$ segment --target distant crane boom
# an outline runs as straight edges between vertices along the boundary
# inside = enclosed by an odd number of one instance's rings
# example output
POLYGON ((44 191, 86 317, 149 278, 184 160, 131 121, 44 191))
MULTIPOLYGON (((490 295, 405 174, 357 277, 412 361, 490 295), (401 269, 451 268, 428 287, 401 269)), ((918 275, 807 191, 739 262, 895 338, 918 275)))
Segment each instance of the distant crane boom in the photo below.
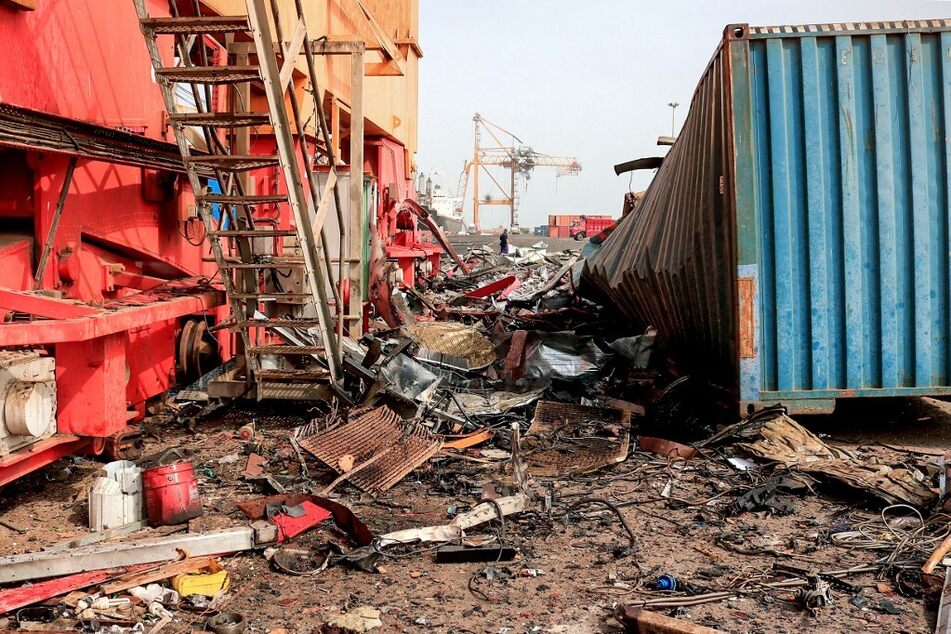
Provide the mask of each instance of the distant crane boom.
POLYGON ((579 175, 582 168, 580 161, 574 157, 557 157, 541 153, 526 145, 514 134, 491 122, 476 113, 474 117, 474 147, 472 160, 465 164, 457 192, 462 190, 464 199, 471 171, 473 187, 473 223, 479 231, 479 207, 486 205, 501 205, 510 207, 510 223, 512 227, 518 227, 518 185, 519 179, 529 180, 534 169, 539 167, 556 168, 556 177, 579 175), (479 170, 484 170, 503 195, 503 198, 494 198, 490 192, 480 197, 479 184, 479 170), (507 193, 486 166, 499 166, 511 172, 510 188, 507 193), (483 130, 491 137, 494 145, 482 146, 482 136, 483 130), (497 133, 509 136, 511 140, 507 146, 497 133))
POLYGON ((468 187, 469 169, 470 164, 468 160, 465 160, 462 171, 461 171, 454 196, 458 198, 460 202, 456 205, 459 215, 461 215, 468 187))

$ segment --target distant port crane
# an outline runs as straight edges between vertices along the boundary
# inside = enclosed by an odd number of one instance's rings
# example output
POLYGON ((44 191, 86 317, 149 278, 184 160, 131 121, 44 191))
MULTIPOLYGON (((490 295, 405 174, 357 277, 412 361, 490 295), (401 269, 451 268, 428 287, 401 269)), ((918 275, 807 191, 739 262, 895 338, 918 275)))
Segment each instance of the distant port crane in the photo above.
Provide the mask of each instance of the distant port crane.
POLYGON ((519 184, 521 179, 529 180, 534 169, 538 167, 556 168, 556 177, 578 175, 583 167, 576 157, 560 157, 543 154, 524 144, 518 136, 493 123, 476 113, 473 118, 474 124, 474 147, 472 159, 466 162, 460 177, 456 195, 465 198, 470 177, 472 181, 473 225, 480 230, 480 207, 489 205, 510 207, 510 227, 518 227, 519 184), (481 169, 503 197, 495 197, 491 191, 480 194, 479 179, 481 169), (501 166, 511 172, 507 190, 487 167, 501 166), (483 131, 489 136, 494 144, 483 145, 483 131), (505 136, 510 138, 509 144, 502 141, 505 136))

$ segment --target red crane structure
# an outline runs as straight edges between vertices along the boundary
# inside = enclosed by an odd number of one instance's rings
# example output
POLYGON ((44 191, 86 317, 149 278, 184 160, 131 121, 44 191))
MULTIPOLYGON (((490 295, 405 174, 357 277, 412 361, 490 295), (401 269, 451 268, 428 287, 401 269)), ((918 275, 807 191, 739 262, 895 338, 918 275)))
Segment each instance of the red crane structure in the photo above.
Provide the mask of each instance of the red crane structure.
MULTIPOLYGON (((390 91, 415 95, 415 61, 421 54, 412 32, 394 42, 369 8, 398 3, 285 0, 138 0, 0 1, 0 40, 13 63, 0 67, 0 487, 65 455, 80 453, 133 457, 138 444, 135 423, 146 416, 148 405, 176 384, 187 384, 233 356, 234 366, 207 386, 210 397, 318 398, 340 387, 342 349, 361 335, 371 310, 397 284, 409 285, 438 267, 442 248, 425 242, 402 202, 411 193, 413 149, 398 138, 389 112, 365 115, 364 103, 390 91), (334 30, 331 38, 307 37, 304 13, 315 23, 334 30), (243 6, 248 14, 222 15, 215 8, 243 6), (298 26, 282 33, 278 9, 298 26)), ((405 11, 381 12, 380 18, 410 23, 417 4, 403 0, 405 11)))

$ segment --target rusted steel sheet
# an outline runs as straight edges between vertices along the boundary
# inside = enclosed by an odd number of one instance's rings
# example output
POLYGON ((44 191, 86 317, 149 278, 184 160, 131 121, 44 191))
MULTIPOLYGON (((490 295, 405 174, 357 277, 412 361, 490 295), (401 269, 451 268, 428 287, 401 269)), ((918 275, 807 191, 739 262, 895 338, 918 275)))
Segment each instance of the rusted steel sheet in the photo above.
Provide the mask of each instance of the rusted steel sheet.
POLYGON ((703 375, 733 392, 740 407, 782 402, 795 412, 830 411, 838 398, 951 394, 951 306, 948 215, 951 112, 951 20, 916 21, 776 27, 729 26, 697 88, 683 129, 640 204, 586 264, 586 276, 640 325, 653 325, 682 372, 703 375))
POLYGON ((354 471, 348 481, 367 492, 385 491, 437 453, 443 444, 427 429, 417 426, 407 430, 399 416, 386 406, 365 411, 348 423, 336 424, 305 437, 299 439, 300 446, 312 454, 332 469, 341 474, 354 471))
POLYGON ((656 326, 662 342, 672 355, 689 366, 692 362, 719 365, 723 373, 733 373, 731 342, 735 326, 733 281, 735 254, 734 227, 727 197, 720 194, 721 175, 725 173, 728 143, 724 102, 727 62, 720 50, 712 59, 696 91, 684 128, 632 217, 625 219, 605 242, 599 253, 587 262, 587 275, 625 312, 643 324, 656 326))
POLYGON ((551 477, 587 473, 625 460, 629 449, 630 412, 621 409, 594 407, 546 401, 540 401, 537 405, 532 423, 522 442, 529 470, 534 476, 551 477), (595 436, 595 431, 605 435, 595 436))

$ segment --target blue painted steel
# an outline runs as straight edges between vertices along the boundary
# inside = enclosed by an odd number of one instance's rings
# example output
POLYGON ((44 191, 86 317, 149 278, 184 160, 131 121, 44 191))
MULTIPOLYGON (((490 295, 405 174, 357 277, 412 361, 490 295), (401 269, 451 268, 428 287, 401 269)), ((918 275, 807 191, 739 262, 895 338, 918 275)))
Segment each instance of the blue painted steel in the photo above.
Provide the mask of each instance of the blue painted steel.
MULTIPOLYGON (((207 182, 207 187, 212 194, 221 194, 222 190, 219 182, 215 179, 209 179, 207 182)), ((221 205, 218 203, 212 203, 210 210, 212 216, 216 221, 220 221, 221 211, 221 205)), ((226 228, 227 222, 227 215, 223 227, 226 228)))
POLYGON ((798 34, 753 33, 748 42, 753 120, 734 120, 735 127, 750 127, 755 151, 755 213, 759 222, 760 328, 760 393, 754 401, 809 399, 860 395, 945 394, 949 383, 948 280, 949 256, 948 215, 948 80, 951 57, 948 32, 937 29, 902 29, 798 34))
POLYGON ((731 25, 697 88, 683 131, 637 209, 586 264, 585 274, 635 320, 659 327, 660 337, 686 371, 706 373, 733 390, 742 406, 783 402, 793 411, 827 411, 839 397, 951 395, 951 244, 949 213, 951 190, 951 20, 759 28, 731 25), (755 311, 746 310, 743 293, 751 287, 755 311), (709 190, 715 176, 722 176, 717 199, 709 190))

